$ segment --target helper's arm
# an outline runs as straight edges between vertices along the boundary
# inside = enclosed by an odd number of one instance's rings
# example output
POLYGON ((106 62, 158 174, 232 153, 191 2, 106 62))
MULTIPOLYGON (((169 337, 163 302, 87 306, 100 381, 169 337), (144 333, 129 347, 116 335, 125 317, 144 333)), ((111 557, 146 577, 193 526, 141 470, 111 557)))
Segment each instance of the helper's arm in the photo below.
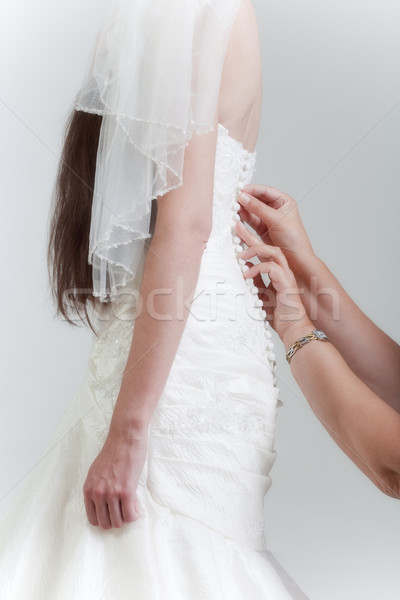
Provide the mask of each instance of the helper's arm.
POLYGON ((321 259, 316 256, 301 220, 295 200, 290 196, 276 188, 260 185, 245 186, 245 191, 251 195, 241 211, 242 218, 252 226, 265 242, 280 246, 294 274, 301 293, 301 298, 308 315, 314 326, 323 329, 351 369, 366 385, 400 414, 400 346, 367 317, 354 302, 321 259))
MULTIPOLYGON (((320 341, 312 341, 296 351, 290 362, 292 372, 311 408, 336 443, 382 492, 395 498, 400 498, 400 415, 373 392, 354 374, 333 344, 320 341)), ((305 313, 295 278, 281 249, 271 245, 264 244, 241 223, 236 223, 236 232, 249 247, 238 255, 245 259, 258 257, 261 262, 255 265, 248 264, 249 270, 244 273, 245 278, 254 277, 255 284, 261 292, 262 297, 269 305, 272 294, 274 302, 267 309, 272 318, 272 324, 285 346, 286 352, 295 341, 311 332, 315 327, 305 313), (267 273, 271 281, 267 289, 259 273, 267 273)))
POLYGON ((357 306, 322 260, 315 256, 310 260, 298 265, 296 270, 299 287, 303 290, 302 300, 311 319, 315 326, 325 331, 353 372, 374 392, 400 413, 400 346, 383 331, 357 306))

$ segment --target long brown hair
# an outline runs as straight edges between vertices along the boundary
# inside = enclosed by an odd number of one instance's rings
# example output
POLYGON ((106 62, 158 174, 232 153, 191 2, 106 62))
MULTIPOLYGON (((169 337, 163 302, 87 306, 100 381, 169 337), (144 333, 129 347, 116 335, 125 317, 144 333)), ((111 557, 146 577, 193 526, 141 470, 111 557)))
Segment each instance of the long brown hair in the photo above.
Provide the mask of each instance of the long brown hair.
POLYGON ((101 115, 87 113, 73 108, 67 120, 64 130, 62 151, 53 192, 47 246, 47 265, 51 292, 56 308, 56 316, 62 315, 70 325, 78 325, 69 315, 70 311, 82 321, 86 319, 91 329, 95 333, 88 314, 88 305, 97 306, 99 300, 92 295, 92 266, 88 263, 89 237, 97 152, 102 119, 101 115))

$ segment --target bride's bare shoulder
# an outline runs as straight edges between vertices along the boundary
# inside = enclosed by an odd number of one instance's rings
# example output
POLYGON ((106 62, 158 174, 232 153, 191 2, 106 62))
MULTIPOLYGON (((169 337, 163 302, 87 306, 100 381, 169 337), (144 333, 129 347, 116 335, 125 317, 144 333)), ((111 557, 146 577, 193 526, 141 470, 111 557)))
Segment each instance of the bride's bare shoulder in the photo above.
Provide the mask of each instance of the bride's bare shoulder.
POLYGON ((257 139, 261 116, 262 88, 262 64, 258 25, 255 12, 251 0, 241 0, 234 22, 228 46, 222 77, 219 100, 219 120, 229 131, 232 136, 242 142, 247 149, 253 152, 257 139))

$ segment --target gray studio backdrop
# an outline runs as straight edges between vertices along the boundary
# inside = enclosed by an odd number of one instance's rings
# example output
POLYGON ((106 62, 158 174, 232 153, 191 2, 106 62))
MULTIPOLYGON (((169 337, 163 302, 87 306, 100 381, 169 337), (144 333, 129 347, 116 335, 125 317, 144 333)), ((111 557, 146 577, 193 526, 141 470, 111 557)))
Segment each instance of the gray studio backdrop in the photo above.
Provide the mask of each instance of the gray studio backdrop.
MULTIPOLYGON (((400 5, 394 0, 338 0, 334 2, 254 0, 260 30, 264 75, 263 116, 257 150, 256 182, 276 186, 295 197, 317 253, 324 259, 362 309, 395 339, 400 340, 398 259, 400 122, 399 35, 400 5)), ((53 319, 45 263, 45 247, 49 201, 61 147, 61 134, 70 104, 80 85, 91 44, 108 1, 98 0, 59 2, 23 0, 3 7, 0 28, 1 83, 0 87, 2 240, 2 356, 0 441, 1 449, 0 511, 2 515, 35 463, 43 447, 83 377, 90 347, 90 332, 53 319)), ((265 499, 265 514, 270 548, 312 600, 393 600, 399 597, 400 502, 384 495, 342 453, 313 414, 292 377, 279 347, 279 385, 284 406, 280 409, 276 442, 278 455, 272 473, 273 484, 265 499)))

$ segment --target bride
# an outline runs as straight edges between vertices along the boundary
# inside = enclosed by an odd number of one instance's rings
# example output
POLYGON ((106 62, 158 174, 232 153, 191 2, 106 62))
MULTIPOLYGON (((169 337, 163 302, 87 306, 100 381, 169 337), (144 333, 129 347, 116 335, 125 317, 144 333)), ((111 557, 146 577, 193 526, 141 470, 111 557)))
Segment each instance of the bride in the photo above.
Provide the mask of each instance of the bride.
POLYGON ((252 179, 256 161, 256 146, 261 114, 262 88, 260 49, 255 14, 250 0, 114 0, 96 42, 83 84, 68 122, 56 184, 48 253, 52 287, 58 312, 74 323, 71 314, 84 315, 94 334, 86 375, 31 474, 0 527, 1 540, 6 541, 0 553, 0 597, 9 600, 113 599, 222 600, 256 599, 275 600, 307 598, 269 550, 264 529, 263 499, 271 484, 269 472, 275 460, 274 435, 279 401, 271 332, 255 283, 242 275, 248 268, 237 255, 243 248, 235 234, 238 212, 237 193, 252 179))

